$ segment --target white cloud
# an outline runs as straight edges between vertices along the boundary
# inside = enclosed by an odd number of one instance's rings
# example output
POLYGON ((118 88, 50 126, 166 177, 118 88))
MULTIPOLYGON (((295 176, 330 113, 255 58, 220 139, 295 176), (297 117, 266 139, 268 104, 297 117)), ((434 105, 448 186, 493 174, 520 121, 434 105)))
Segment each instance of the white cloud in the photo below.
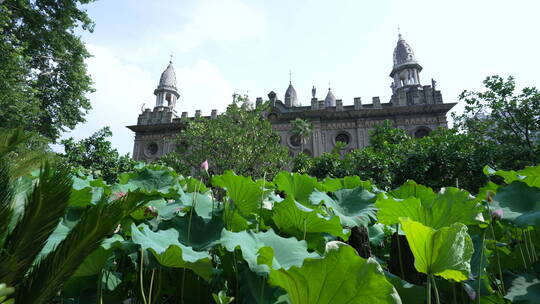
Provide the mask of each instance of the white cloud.
POLYGON ((184 68, 178 68, 175 70, 177 75, 178 87, 180 91, 180 102, 177 102, 176 108, 177 112, 187 111, 191 117, 194 115, 195 110, 201 109, 203 115, 210 115, 211 109, 217 109, 221 112, 224 111, 232 99, 233 90, 231 85, 225 80, 217 67, 213 64, 205 60, 200 60, 190 67, 184 68))
POLYGON ((183 25, 181 29, 168 32, 164 35, 164 40, 175 46, 175 50, 183 52, 189 51, 208 41, 216 42, 222 46, 228 43, 255 38, 266 30, 266 19, 264 13, 238 0, 205 0, 199 2, 197 6, 190 12, 188 21, 183 25))
MULTIPOLYGON (((158 83, 160 74, 153 75, 148 71, 136 65, 126 63, 103 46, 93 45, 86 45, 89 51, 93 56, 87 62, 89 72, 94 82, 95 93, 89 95, 90 100, 93 108, 87 116, 87 122, 78 126, 75 130, 64 134, 63 138, 72 137, 79 139, 87 137, 105 126, 110 126, 113 133, 111 141, 116 149, 123 154, 132 152, 134 135, 126 126, 135 124, 144 102, 145 107, 153 108, 155 104, 155 99, 153 92, 158 83)), ((224 110, 230 99, 232 88, 223 78, 217 67, 208 61, 201 60, 190 67, 177 67, 176 72, 181 98, 177 106, 177 112, 189 111, 191 116, 196 109, 201 109, 204 115, 209 115, 211 109, 224 110)), ((54 150, 60 150, 56 146, 54 150)))

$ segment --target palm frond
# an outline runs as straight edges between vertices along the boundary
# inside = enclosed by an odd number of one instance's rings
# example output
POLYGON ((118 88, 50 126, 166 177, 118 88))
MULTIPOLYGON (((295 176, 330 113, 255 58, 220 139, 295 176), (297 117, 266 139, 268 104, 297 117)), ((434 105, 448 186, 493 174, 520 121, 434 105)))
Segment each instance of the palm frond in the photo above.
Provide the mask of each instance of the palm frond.
POLYGON ((66 210, 71 190, 72 182, 66 170, 56 170, 46 163, 43 168, 38 181, 30 195, 28 196, 22 216, 11 233, 10 232, 6 238, 0 258, 0 281, 7 283, 9 285, 14 285, 20 282, 31 266, 35 258, 41 250, 50 235, 54 230, 66 210))
POLYGON ((30 303, 34 304, 49 303, 62 286, 89 254, 98 248, 103 239, 112 232, 119 222, 141 205, 154 198, 144 193, 133 192, 120 199, 108 204, 106 196, 96 205, 91 207, 86 211, 81 219, 54 251, 49 254, 36 265, 31 272, 16 289, 15 303, 30 303))
POLYGON ((12 204, 13 196, 13 185, 11 185, 9 168, 7 163, 4 159, 0 158, 0 248, 2 248, 6 236, 8 231, 9 224, 12 218, 13 214, 12 204))
POLYGON ((23 128, 19 128, 15 129, 1 129, 0 136, 0 156, 4 156, 6 154, 15 150, 19 144, 28 140, 32 136, 24 132, 23 128))

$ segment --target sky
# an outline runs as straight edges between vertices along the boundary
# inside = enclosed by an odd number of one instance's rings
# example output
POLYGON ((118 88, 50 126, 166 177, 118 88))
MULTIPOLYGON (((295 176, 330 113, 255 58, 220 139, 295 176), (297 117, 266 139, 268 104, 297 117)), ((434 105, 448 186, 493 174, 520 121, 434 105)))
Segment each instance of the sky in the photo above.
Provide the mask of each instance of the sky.
MULTIPOLYGON (((94 33, 79 32, 92 57, 87 60, 87 66, 94 83, 95 92, 88 95, 93 108, 86 117, 87 122, 79 125, 72 131, 63 133, 63 137, 85 138, 107 125, 113 130, 112 144, 121 154, 132 153, 134 134, 124 126, 136 124, 141 108, 153 108, 155 104, 154 90, 172 55, 180 96, 175 109, 178 113, 187 111, 191 117, 199 108, 205 116, 213 109, 223 112, 232 99, 233 93, 247 94, 253 102, 257 96, 267 99, 267 94, 273 89, 281 100, 289 83, 289 72, 301 103, 309 106, 312 86, 317 87, 317 98, 324 99, 329 86, 336 97, 346 105, 353 104, 353 97, 361 97, 363 103, 371 103, 372 97, 379 96, 382 102, 388 102, 391 94, 389 73, 392 67, 392 54, 398 38, 398 28, 415 53, 417 61, 424 67, 419 78, 424 85, 435 79, 446 103, 458 102, 458 94, 464 90, 482 90, 482 80, 489 75, 514 76, 519 87, 538 86, 539 55, 540 1, 456 0, 449 1, 427 0, 394 1, 388 0, 367 1, 355 0, 316 1, 302 0, 201 0, 197 1, 133 0, 101 0, 83 6, 95 23, 94 33)), ((462 111, 463 105, 458 103, 454 111, 462 111)))

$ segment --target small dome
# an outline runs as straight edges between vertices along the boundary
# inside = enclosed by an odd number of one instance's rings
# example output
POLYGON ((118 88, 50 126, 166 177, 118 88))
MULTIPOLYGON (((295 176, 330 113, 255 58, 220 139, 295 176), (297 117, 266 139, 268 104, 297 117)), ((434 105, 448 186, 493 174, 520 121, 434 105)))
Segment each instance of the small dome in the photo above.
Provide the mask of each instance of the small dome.
POLYGON ((400 66, 406 64, 417 63, 415 57, 414 53, 412 49, 406 41, 402 38, 401 34, 400 33, 399 38, 397 44, 394 50, 393 57, 393 68, 395 69, 400 66))
POLYGON ((328 92, 325 98, 325 106, 328 107, 336 106, 336 99, 332 92, 331 93, 331 89, 329 87, 328 92))
POLYGON ((299 106, 299 101, 298 103, 297 95, 296 91, 292 85, 292 83, 290 83, 285 93, 285 99, 286 103, 289 99, 292 106, 299 106))
POLYGON ((176 90, 176 76, 173 67, 172 62, 169 62, 169 64, 165 70, 162 74, 160 78, 160 82, 159 83, 158 88, 167 88, 171 89, 176 90))

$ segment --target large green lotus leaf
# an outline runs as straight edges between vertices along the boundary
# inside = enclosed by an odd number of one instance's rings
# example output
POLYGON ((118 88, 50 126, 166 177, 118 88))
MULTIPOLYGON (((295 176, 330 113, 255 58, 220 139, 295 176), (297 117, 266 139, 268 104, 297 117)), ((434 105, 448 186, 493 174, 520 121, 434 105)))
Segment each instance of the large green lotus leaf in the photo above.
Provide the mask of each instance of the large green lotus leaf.
POLYGON ((421 195, 424 199, 411 196, 404 199, 400 199, 380 194, 375 205, 379 210, 377 214, 379 222, 388 225, 393 225, 399 223, 399 217, 407 217, 413 220, 435 229, 446 227, 458 222, 469 225, 479 223, 477 218, 481 211, 481 207, 474 198, 470 197, 468 192, 456 188, 450 187, 444 189, 434 197, 433 201, 426 201, 427 197, 425 192, 421 195))
POLYGON ((326 192, 334 192, 341 189, 353 189, 361 186, 367 189, 371 189, 372 185, 370 181, 362 181, 359 176, 348 176, 341 178, 332 178, 328 177, 323 180, 322 185, 326 192))
POLYGON ((144 250, 148 249, 155 257, 160 264, 166 267, 183 268, 187 268, 191 269, 206 280, 210 280, 212 272, 211 256, 206 252, 201 252, 195 251, 190 247, 183 245, 178 241, 179 233, 174 229, 162 230, 155 232, 151 231, 146 224, 142 224, 137 227, 133 223, 131 229, 132 237, 132 241, 136 244, 140 245, 144 250))
POLYGON ((210 191, 203 193, 194 192, 190 193, 181 193, 178 201, 185 206, 194 206, 197 213, 202 217, 206 219, 212 219, 213 208, 215 212, 218 207, 212 196, 210 191))
POLYGON ((426 298, 426 288, 423 286, 416 285, 409 283, 401 278, 390 273, 385 272, 386 278, 394 287, 398 293, 402 302, 405 303, 423 303, 426 298))
POLYGON ((315 210, 311 209, 300 204, 295 201, 290 197, 287 197, 284 201, 274 204, 272 219, 280 231, 295 236, 299 239, 302 239, 303 235, 309 233, 327 233, 334 236, 342 238, 346 240, 349 237, 344 232, 340 222, 340 219, 336 216, 329 218, 324 217, 315 210))
POLYGON ((393 286, 385 279, 380 266, 374 259, 362 259, 351 246, 344 245, 335 245, 331 244, 324 258, 307 259, 302 267, 292 267, 288 269, 271 270, 269 280, 270 284, 279 286, 287 291, 290 301, 294 304, 311 304, 372 303, 401 303, 393 286))
POLYGON ((223 174, 213 177, 212 182, 214 186, 218 186, 225 189, 228 197, 231 199, 237 209, 244 215, 248 215, 256 210, 260 208, 261 201, 263 198, 263 189, 249 177, 239 176, 229 170, 223 174))
POLYGON ((437 275, 449 280, 462 281, 468 278, 470 271, 470 262, 473 252, 473 244, 471 239, 467 232, 467 226, 461 223, 456 223, 448 227, 444 227, 438 230, 432 228, 407 218, 401 218, 400 222, 405 233, 410 247, 415 259, 415 267, 419 272, 437 275))
POLYGON ((318 257, 317 253, 309 253, 307 250, 307 245, 305 241, 298 241, 295 237, 286 238, 280 237, 271 229, 265 232, 256 233, 248 231, 233 232, 223 229, 220 242, 228 251, 232 252, 238 247, 241 251, 244 259, 253 271, 260 274, 269 272, 270 268, 275 269, 283 268, 288 269, 293 266, 301 266, 304 260, 311 257, 318 257))
POLYGON ((342 225, 346 227, 362 226, 366 226, 370 223, 372 219, 376 219, 376 209, 374 205, 376 198, 375 194, 361 187, 358 187, 354 189, 345 189, 339 190, 334 193, 335 199, 320 191, 314 191, 310 197, 311 203, 317 205, 323 202, 328 207, 331 213, 333 213, 339 217, 342 225))
POLYGON ((305 205, 309 205, 309 197, 312 192, 316 189, 321 189, 322 191, 323 186, 319 183, 315 177, 311 177, 306 174, 291 173, 283 171, 278 173, 274 179, 274 183, 275 183, 279 191, 283 191, 289 196, 290 196, 297 201, 305 205))
POLYGON ((157 192, 163 194, 168 194, 175 193, 180 186, 176 173, 170 169, 164 167, 154 166, 147 166, 136 172, 124 173, 119 175, 119 183, 115 185, 114 190, 126 193, 129 191, 133 191, 137 189, 148 193, 157 192))
POLYGON ((500 188, 494 198, 496 204, 503 208, 503 218, 512 221, 519 226, 540 225, 540 189, 535 187, 531 187, 522 182, 514 181, 510 185, 500 188))
POLYGON ((191 218, 191 221, 189 213, 181 217, 178 216, 170 220, 161 222, 158 226, 160 230, 167 230, 173 227, 179 234, 178 240, 183 244, 190 246, 195 250, 199 251, 208 249, 214 245, 219 240, 224 224, 221 218, 221 214, 217 214, 212 220, 206 220, 194 213, 191 218), (190 235, 188 237, 188 230, 190 235))
POLYGON ((495 170, 486 165, 484 168, 484 173, 487 175, 497 175, 503 177, 505 183, 510 184, 516 181, 520 181, 526 184, 531 187, 535 187, 540 188, 540 165, 536 166, 526 166, 523 170, 515 171, 511 170, 507 171, 501 170, 495 170))
POLYGON ((505 298, 512 301, 512 303, 529 304, 535 304, 540 303, 540 281, 538 277, 530 271, 525 273, 521 273, 517 275, 508 275, 505 278, 505 285, 508 289, 507 295, 506 293, 505 298))
POLYGON ((83 177, 72 177, 73 184, 72 191, 70 195, 69 201, 69 205, 75 207, 84 207, 90 204, 96 204, 101 198, 103 194, 110 194, 110 187, 101 179, 94 179, 89 176, 83 177))
POLYGON ((415 197, 419 199, 423 204, 430 205, 435 199, 437 195, 431 188, 418 184, 412 180, 408 180, 408 181, 398 188, 389 192, 390 196, 400 199, 405 199, 411 197, 415 197))
POLYGON ((102 270, 106 262, 113 254, 113 249, 121 247, 121 242, 125 240, 118 234, 114 234, 113 236, 103 241, 101 246, 99 247, 84 259, 83 263, 79 265, 77 269, 73 275, 73 277, 78 277, 91 276, 98 275, 102 270))

